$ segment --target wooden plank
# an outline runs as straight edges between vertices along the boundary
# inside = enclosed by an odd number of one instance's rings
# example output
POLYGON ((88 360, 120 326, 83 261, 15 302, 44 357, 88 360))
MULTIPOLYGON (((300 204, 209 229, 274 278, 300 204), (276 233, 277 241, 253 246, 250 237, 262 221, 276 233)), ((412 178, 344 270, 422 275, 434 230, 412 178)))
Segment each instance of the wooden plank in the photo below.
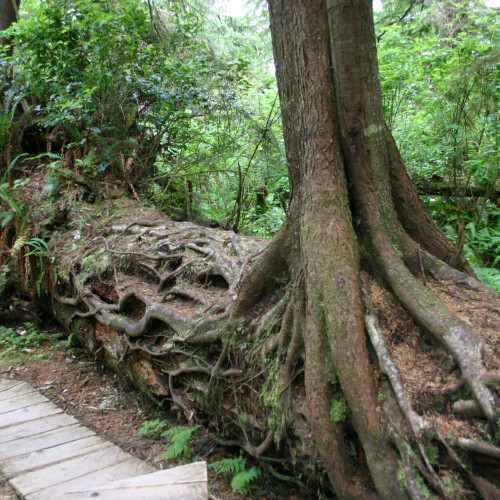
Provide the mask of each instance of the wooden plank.
POLYGON ((59 445, 76 441, 89 436, 95 436, 95 433, 89 429, 78 424, 71 426, 57 429, 34 436, 19 439, 5 443, 0 448, 0 464, 6 459, 54 447, 59 445))
POLYGON ((57 407, 49 401, 47 401, 42 403, 3 414, 0 419, 0 429, 6 427, 24 422, 35 420, 57 414, 62 413, 61 409, 57 407))
MULTIPOLYGON (((113 479, 123 478, 137 475, 151 470, 150 466, 143 472, 144 463, 137 459, 131 459, 131 456, 117 447, 113 447, 91 453, 82 457, 72 459, 34 471, 19 475, 10 480, 11 484, 25 495, 44 489, 51 485, 55 485, 88 475, 101 470, 126 461, 130 462, 127 475, 119 476, 113 479)), ((102 484, 102 481, 95 484, 102 484)))
POLYGON ((121 480, 115 481, 91 488, 87 487, 82 490, 69 492, 59 498, 76 499, 81 499, 98 497, 102 499, 132 499, 136 498, 145 499, 171 499, 184 498, 194 500, 206 500, 208 496, 207 485, 207 473, 206 462, 197 462, 195 463, 121 480))
POLYGON ((12 425, 8 427, 0 428, 0 444, 22 438, 29 438, 29 437, 56 429, 65 427, 70 425, 74 425, 79 423, 76 419, 71 416, 64 413, 61 413, 42 418, 32 421, 12 425))
POLYGON ((14 385, 9 388, 7 388, 0 392, 0 401, 3 401, 17 395, 32 393, 37 393, 37 391, 27 384, 23 382, 14 385))
POLYGON ((150 466, 95 435, 93 431, 83 426, 25 383, 12 380, 0 380, 0 470, 11 478, 10 483, 22 497, 28 500, 50 500, 58 498, 77 499, 100 497, 104 499, 177 500, 204 500, 208 499, 206 463, 201 462, 157 472, 150 466))
POLYGON ((16 380, 8 379, 0 379, 0 392, 10 389, 16 386, 16 385, 25 384, 24 382, 16 380))
POLYGON ((29 407, 37 404, 49 401, 47 398, 41 395, 36 391, 31 393, 14 396, 7 400, 0 401, 0 414, 7 413, 11 411, 29 407))
MULTIPOLYGON (((80 490, 93 485, 98 486, 105 483, 139 474, 144 474, 154 469, 143 462, 130 456, 129 459, 113 466, 107 467, 79 477, 53 486, 45 485, 46 487, 30 494, 25 494, 25 500, 53 500, 61 498, 66 491, 80 490)), ((139 496, 134 496, 138 500, 144 500, 139 496)))
MULTIPOLYGON (((184 484, 161 486, 153 486, 114 490, 103 490, 97 487, 93 490, 85 492, 72 492, 63 494, 57 497, 58 499, 73 500, 80 500, 94 498, 101 500, 193 500, 207 500, 208 496, 207 483, 193 483, 191 484, 184 484)), ((47 496, 44 500, 50 500, 47 496)), ((31 496, 26 499, 31 500, 31 496)))
POLYGON ((112 443, 106 441, 96 436, 90 436, 85 438, 56 446, 28 454, 11 458, 3 462, 0 462, 0 466, 4 473, 11 477, 13 477, 57 464, 62 465, 65 461, 70 460, 113 447, 112 443))
MULTIPOLYGON (((106 484, 100 490, 129 488, 153 486, 172 485, 188 483, 203 482, 207 482, 207 471, 206 462, 202 461, 158 471, 143 475, 132 477, 106 484)), ((85 491, 91 491, 86 488, 85 491)))

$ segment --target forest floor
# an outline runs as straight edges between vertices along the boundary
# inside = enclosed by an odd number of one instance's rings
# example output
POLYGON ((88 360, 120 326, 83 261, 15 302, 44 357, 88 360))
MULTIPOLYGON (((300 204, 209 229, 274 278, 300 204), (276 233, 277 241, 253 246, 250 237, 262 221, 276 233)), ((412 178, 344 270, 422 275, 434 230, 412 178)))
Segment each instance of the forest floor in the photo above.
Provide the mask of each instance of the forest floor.
MULTIPOLYGON (((134 389, 107 370, 80 348, 68 348, 59 341, 51 339, 50 335, 39 347, 20 352, 0 353, 0 378, 21 380, 29 383, 66 412, 76 418, 84 425, 92 429, 100 436, 114 443, 129 453, 159 469, 163 469, 198 460, 216 461, 231 456, 213 447, 208 436, 198 439, 192 450, 193 458, 183 461, 162 459, 169 442, 165 439, 154 439, 137 435, 144 422, 158 419, 166 421, 169 426, 176 426, 175 415, 168 415, 134 389)), ((246 496, 231 491, 230 481, 217 474, 213 468, 208 467, 210 500, 234 500, 248 498, 267 500, 287 498, 291 500, 299 498, 298 493, 287 487, 286 494, 283 485, 269 483, 264 479, 254 486, 252 495, 246 496)), ((0 500, 14 500, 16 495, 0 476, 0 500)))

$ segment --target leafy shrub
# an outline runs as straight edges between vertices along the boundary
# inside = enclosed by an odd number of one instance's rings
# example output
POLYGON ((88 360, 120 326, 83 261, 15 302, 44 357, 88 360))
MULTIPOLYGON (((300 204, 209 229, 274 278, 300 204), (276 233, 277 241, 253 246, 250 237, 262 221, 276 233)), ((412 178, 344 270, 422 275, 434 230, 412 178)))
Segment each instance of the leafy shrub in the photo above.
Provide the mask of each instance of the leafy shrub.
MULTIPOLYGON (((500 292, 500 211, 495 207, 490 207, 487 205, 482 217, 475 221, 473 220, 473 216, 465 212, 460 214, 462 222, 468 221, 463 227, 465 239, 465 243, 463 248, 464 254, 479 279, 489 286, 500 292)), ((443 227, 444 232, 454 243, 458 238, 456 229, 450 222, 443 227)), ((450 210, 449 204, 444 207, 445 210, 450 210)), ((436 212, 436 202, 434 202, 434 212, 436 212)))
POLYGON ((151 25, 147 3, 134 0, 111 0, 96 3, 92 0, 53 0, 40 4, 29 16, 10 28, 10 36, 14 36, 18 49, 11 59, 20 93, 33 103, 36 124, 76 151, 75 157, 80 168, 94 174, 110 170, 121 173, 134 180, 142 177, 154 164, 159 151, 170 163, 189 138, 192 119, 212 112, 215 100, 233 95, 234 77, 233 65, 216 58, 196 36, 200 24, 193 17, 174 8, 165 15, 175 20, 164 32, 161 44, 151 25))
POLYGON ((493 61, 496 47, 499 41, 495 9, 486 7, 484 2, 468 2, 460 0, 437 6, 440 2, 428 2, 405 18, 404 22, 394 23, 397 2, 384 2, 383 12, 378 17, 380 34, 378 52, 385 116, 392 130, 410 174, 413 178, 427 180, 436 175, 450 186, 451 195, 427 197, 424 200, 433 217, 450 238, 455 241, 463 234, 465 241, 464 253, 479 277, 490 286, 498 287, 500 279, 497 272, 500 268, 500 233, 498 208, 493 203, 468 196, 467 186, 481 186, 487 192, 499 178, 498 139, 499 134, 497 68, 493 61), (455 15, 456 12, 467 12, 467 16, 455 15))

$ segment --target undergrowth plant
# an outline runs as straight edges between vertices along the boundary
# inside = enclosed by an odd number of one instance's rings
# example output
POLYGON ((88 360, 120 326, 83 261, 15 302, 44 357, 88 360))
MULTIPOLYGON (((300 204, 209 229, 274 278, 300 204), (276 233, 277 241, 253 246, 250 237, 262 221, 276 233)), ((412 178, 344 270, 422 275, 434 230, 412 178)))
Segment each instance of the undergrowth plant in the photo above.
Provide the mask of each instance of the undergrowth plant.
POLYGON ((192 427, 177 426, 169 429, 163 432, 162 436, 170 438, 171 443, 162 457, 166 459, 180 457, 190 458, 192 455, 190 447, 193 435, 200 427, 200 425, 196 425, 192 427))
POLYGON ((18 233, 22 232, 26 224, 26 218, 27 204, 22 194, 21 189, 29 183, 29 179, 19 179, 15 180, 12 186, 7 182, 0 184, 0 201, 7 205, 7 210, 0 212, 1 226, 3 228, 12 221, 17 219, 19 228, 18 233))
MULTIPOLYGON (((481 281, 500 292, 500 214, 498 210, 492 210, 487 214, 488 218, 485 217, 476 222, 470 221, 464 226, 465 242, 463 248, 463 252, 475 273, 481 281)), ((443 229, 446 234, 454 243, 458 239, 457 232, 449 223, 443 229)))
POLYGON ((145 421, 142 426, 140 430, 138 431, 138 435, 140 435, 148 437, 157 438, 161 437, 167 424, 159 419, 151 421, 145 421))
POLYGON ((254 466, 249 469, 246 469, 246 459, 240 456, 238 457, 225 459, 211 463, 210 466, 214 468, 217 472, 226 476, 227 477, 231 475, 233 476, 231 484, 233 491, 243 494, 247 494, 251 493, 251 483, 262 474, 261 473, 260 467, 254 466))
POLYGON ((74 341, 75 333, 71 332, 68 337, 60 342, 61 345, 64 346, 68 355, 74 355, 75 352, 74 347, 74 341))
POLYGON ((200 427, 200 425, 196 425, 192 427, 178 426, 165 430, 166 422, 157 419, 152 421, 145 421, 137 434, 155 438, 161 438, 165 437, 170 440, 170 444, 162 457, 168 459, 180 457, 188 458, 192 456, 191 449, 190 447, 193 436, 200 427))
POLYGON ((12 353, 21 353, 33 348, 39 347, 47 338, 47 337, 44 333, 39 331, 36 325, 32 322, 24 323, 24 327, 15 329, 8 327, 0 326, 0 357, 2 357, 12 353))
MULTIPOLYGON (((33 249, 25 255, 27 257, 32 255, 37 257, 39 268, 39 273, 35 281, 35 285, 38 296, 40 297, 42 291, 41 286, 46 275, 45 263, 45 259, 50 257, 50 250, 48 245, 46 241, 40 238, 33 238, 25 243, 33 249)), ((51 257, 51 261, 53 261, 55 257, 51 257)))

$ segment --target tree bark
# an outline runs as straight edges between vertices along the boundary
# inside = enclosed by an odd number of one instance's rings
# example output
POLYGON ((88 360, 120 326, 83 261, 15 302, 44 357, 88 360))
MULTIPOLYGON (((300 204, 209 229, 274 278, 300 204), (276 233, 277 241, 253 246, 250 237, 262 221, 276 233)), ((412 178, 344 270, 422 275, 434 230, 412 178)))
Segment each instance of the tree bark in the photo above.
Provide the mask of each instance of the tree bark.
MULTIPOLYGON (((8 29, 13 23, 17 21, 17 17, 21 0, 0 0, 0 31, 8 29)), ((3 47, 10 45, 6 55, 8 56, 12 55, 13 49, 12 44, 11 46, 12 41, 10 38, 0 37, 0 45, 3 47)))
MULTIPOLYGON (((306 354, 306 388, 312 428, 321 456, 338 495, 355 497, 366 496, 351 482, 354 475, 348 466, 341 433, 330 419, 329 406, 335 387, 328 372, 335 373, 348 401, 371 468, 396 477, 396 464, 387 446, 381 439, 380 416, 376 412, 376 394, 365 342, 356 237, 352 225, 335 115, 334 98, 329 67, 328 25, 325 2, 271 2, 270 8, 273 42, 282 110, 284 132, 292 188, 291 217, 298 211, 298 225, 295 229, 300 245, 300 260, 292 274, 304 273, 306 297, 306 315, 303 334, 306 354), (345 302, 352 305, 347 310, 344 306, 345 302), (330 271, 325 274, 325 264, 330 271)), ((382 491, 400 494, 399 487, 386 480, 379 480, 381 474, 373 473, 375 480, 382 491)))

